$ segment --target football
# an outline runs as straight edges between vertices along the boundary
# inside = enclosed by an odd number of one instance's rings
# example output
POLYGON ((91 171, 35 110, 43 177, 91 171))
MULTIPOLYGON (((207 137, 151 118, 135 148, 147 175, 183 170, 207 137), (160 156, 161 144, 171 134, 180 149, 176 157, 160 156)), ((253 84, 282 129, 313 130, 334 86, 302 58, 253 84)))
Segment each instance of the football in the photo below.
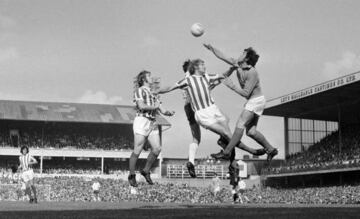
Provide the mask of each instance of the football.
POLYGON ((191 34, 196 37, 199 37, 203 35, 204 33, 204 29, 202 24, 198 23, 194 23, 191 27, 191 34))

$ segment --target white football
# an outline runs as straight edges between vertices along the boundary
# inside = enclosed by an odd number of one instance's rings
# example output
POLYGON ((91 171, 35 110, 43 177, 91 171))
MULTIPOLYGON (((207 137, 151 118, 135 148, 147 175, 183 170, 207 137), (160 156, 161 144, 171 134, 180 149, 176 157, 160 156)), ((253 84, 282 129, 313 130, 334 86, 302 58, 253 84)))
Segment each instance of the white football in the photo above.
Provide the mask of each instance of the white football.
POLYGON ((204 29, 202 24, 198 23, 194 23, 191 27, 191 34, 196 37, 199 37, 204 34, 204 29))

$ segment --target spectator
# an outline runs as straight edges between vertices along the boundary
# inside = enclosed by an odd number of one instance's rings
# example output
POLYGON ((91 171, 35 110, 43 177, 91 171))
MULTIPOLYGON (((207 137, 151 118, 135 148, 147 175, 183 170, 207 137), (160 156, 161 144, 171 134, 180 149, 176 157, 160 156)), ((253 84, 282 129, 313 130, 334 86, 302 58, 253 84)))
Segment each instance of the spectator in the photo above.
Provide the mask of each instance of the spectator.
POLYGON ((100 188, 100 184, 95 178, 93 181, 92 190, 93 188, 94 197, 94 201, 101 201, 101 198, 99 196, 100 188))

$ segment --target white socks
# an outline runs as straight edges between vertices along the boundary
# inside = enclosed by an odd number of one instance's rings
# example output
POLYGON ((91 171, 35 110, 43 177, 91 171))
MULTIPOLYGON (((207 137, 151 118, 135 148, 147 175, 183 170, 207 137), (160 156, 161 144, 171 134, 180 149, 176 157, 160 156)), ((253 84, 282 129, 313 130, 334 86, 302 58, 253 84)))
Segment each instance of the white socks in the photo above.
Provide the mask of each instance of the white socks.
POLYGON ((189 161, 193 164, 195 165, 195 156, 198 148, 198 144, 196 143, 191 143, 189 146, 189 161))

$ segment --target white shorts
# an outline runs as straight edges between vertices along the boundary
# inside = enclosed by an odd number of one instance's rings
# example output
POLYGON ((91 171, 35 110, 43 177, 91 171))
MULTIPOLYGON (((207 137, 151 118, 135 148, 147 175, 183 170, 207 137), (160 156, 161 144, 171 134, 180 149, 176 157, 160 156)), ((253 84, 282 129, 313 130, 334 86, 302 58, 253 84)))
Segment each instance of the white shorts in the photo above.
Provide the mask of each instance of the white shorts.
POLYGON ((22 191, 26 190, 26 185, 23 181, 23 183, 21 183, 21 190, 24 190, 22 191))
POLYGON ((224 122, 228 121, 226 117, 219 109, 215 104, 212 105, 204 109, 199 110, 195 112, 195 118, 198 123, 199 124, 205 128, 208 129, 208 127, 216 123, 224 122))
POLYGON ((139 134, 145 136, 153 135, 154 134, 159 134, 158 126, 157 125, 155 120, 151 120, 145 117, 138 116, 136 117, 135 118, 133 124, 133 130, 134 134, 139 134))
POLYGON ((34 173, 32 169, 30 169, 28 170, 23 172, 22 174, 22 178, 24 181, 25 182, 29 182, 27 181, 33 180, 34 176, 34 173))
POLYGON ((247 101, 245 105, 245 109, 249 111, 253 112, 258 115, 261 116, 265 108, 266 104, 266 100, 264 96, 260 96, 258 97, 252 98, 247 101))

